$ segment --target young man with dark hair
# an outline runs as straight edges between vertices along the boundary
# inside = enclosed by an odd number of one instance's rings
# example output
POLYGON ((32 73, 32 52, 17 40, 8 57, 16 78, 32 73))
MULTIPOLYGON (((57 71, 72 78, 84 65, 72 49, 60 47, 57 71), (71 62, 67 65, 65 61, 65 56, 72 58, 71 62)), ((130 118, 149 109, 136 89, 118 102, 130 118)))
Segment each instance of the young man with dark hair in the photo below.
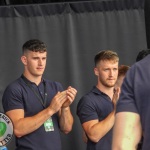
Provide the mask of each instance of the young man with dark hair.
POLYGON ((69 86, 67 90, 63 90, 62 86, 60 83, 47 80, 43 78, 43 74, 46 66, 47 54, 47 50, 46 46, 43 42, 39 40, 34 39, 26 42, 23 46, 23 55, 21 56, 21 60, 24 66, 24 71, 20 78, 8 85, 4 93, 2 100, 5 113, 9 116, 13 123, 14 127, 14 133, 16 137, 16 150, 61 150, 60 131, 67 133, 71 131, 73 123, 73 118, 70 109, 70 104, 74 101, 77 91, 73 87, 69 86))
POLYGON ((138 54, 136 58, 136 62, 140 61, 141 60, 147 56, 149 53, 150 55, 150 49, 145 49, 147 50, 141 50, 138 54))
POLYGON ((119 58, 117 54, 117 53, 110 50, 103 50, 98 53, 95 57, 94 62, 95 60, 95 65, 94 72, 97 77, 97 85, 93 87, 93 89, 88 93, 82 97, 78 104, 77 109, 77 115, 78 115, 83 128, 88 138, 87 146, 87 150, 110 150, 111 148, 112 136, 112 128, 114 124, 116 107, 116 100, 112 102, 112 98, 114 94, 114 86, 116 82, 118 74, 118 68, 119 58))

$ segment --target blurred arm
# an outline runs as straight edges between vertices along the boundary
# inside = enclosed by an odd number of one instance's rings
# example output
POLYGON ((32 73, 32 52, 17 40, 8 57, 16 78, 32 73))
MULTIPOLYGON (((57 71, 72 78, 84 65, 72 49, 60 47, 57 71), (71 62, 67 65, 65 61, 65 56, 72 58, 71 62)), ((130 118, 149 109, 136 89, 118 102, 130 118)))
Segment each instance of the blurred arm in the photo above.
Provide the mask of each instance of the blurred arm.
POLYGON ((142 132, 140 120, 140 118, 139 114, 130 112, 120 112, 116 114, 116 118, 113 133, 113 137, 112 150, 127 150, 125 149, 132 150, 136 150, 139 142, 141 138, 142 132))

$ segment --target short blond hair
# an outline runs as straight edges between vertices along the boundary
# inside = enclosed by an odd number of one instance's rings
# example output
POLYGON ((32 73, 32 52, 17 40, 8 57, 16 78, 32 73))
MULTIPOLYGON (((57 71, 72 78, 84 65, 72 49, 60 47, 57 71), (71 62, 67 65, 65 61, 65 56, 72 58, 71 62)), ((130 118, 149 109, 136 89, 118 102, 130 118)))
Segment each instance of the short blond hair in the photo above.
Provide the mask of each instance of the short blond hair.
POLYGON ((117 53, 111 50, 103 50, 101 51, 97 54, 96 55, 94 59, 95 65, 95 66, 102 60, 112 60, 118 62, 119 62, 119 58, 117 53))

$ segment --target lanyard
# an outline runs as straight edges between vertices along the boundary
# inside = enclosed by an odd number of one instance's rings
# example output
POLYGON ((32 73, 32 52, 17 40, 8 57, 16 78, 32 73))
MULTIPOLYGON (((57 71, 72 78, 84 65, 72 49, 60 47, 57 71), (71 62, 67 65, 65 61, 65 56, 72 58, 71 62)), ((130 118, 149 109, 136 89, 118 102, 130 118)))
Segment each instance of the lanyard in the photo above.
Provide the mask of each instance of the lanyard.
POLYGON ((37 92, 31 85, 30 81, 27 81, 29 80, 22 75, 21 77, 27 85, 33 92, 34 94, 38 99, 44 108, 46 108, 47 97, 46 84, 44 80, 43 84, 44 82, 44 99, 43 97, 38 94, 40 93, 37 93, 37 92))

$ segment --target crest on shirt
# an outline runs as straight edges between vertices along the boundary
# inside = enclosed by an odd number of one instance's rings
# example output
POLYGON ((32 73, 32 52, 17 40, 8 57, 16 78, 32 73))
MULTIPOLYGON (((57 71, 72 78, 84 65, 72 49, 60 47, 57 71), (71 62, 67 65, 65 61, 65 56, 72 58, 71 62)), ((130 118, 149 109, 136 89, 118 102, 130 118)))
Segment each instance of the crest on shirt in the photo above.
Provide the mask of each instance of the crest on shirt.
POLYGON ((13 126, 12 122, 8 116, 0 112, 0 147, 3 146, 4 146, 12 139, 13 135, 13 126))

